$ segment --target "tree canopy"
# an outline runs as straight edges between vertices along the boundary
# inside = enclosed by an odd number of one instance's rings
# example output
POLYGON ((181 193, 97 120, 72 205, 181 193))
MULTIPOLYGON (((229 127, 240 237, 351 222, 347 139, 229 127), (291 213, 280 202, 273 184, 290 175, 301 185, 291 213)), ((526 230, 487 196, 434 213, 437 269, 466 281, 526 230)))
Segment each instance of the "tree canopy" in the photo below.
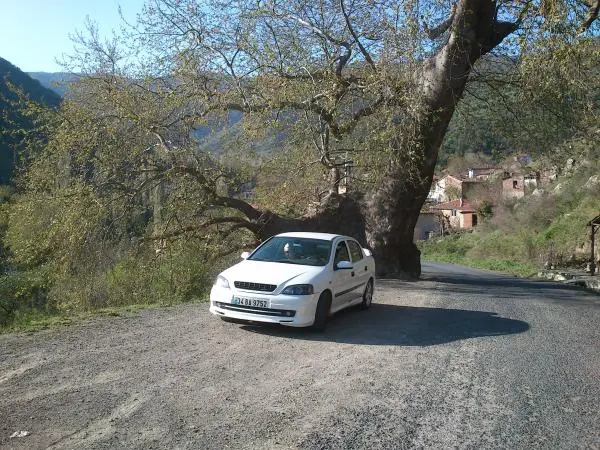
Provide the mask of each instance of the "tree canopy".
MULTIPOLYGON (((250 230, 258 240, 291 228, 345 232, 375 250, 381 271, 420 274, 419 255, 412 242, 413 228, 430 185, 440 148, 451 120, 476 114, 480 134, 487 125, 504 122, 508 113, 532 122, 541 116, 521 106, 526 96, 537 105, 548 99, 566 120, 555 132, 565 134, 573 123, 581 124, 587 107, 598 99, 582 88, 590 71, 597 70, 597 1, 430 1, 424 2, 370 1, 233 1, 149 0, 135 23, 125 25, 122 32, 105 41, 93 23, 75 37, 75 52, 66 62, 68 70, 83 73, 62 108, 52 140, 32 166, 26 185, 29 192, 70 195, 109 207, 95 222, 114 232, 105 217, 128 218, 119 224, 123 238, 133 235, 152 241, 159 252, 169 240, 250 230), (351 193, 340 195, 339 185, 347 165, 353 165, 351 193), (216 153, 205 143, 218 134, 229 145, 216 153), (556 92, 549 83, 565 77, 565 92, 556 92), (534 69, 538 64, 550 64, 552 76, 534 69), (270 151, 259 152, 265 140, 272 142, 270 151), (253 202, 243 198, 242 190, 255 194, 253 202), (591 64, 574 65, 578 55, 591 64), (484 123, 477 107, 488 115, 484 123), (489 99, 487 104, 476 97, 481 94, 489 99)), ((523 137, 507 131, 507 143, 523 137)), ((552 130, 551 121, 544 121, 545 130, 552 130)))

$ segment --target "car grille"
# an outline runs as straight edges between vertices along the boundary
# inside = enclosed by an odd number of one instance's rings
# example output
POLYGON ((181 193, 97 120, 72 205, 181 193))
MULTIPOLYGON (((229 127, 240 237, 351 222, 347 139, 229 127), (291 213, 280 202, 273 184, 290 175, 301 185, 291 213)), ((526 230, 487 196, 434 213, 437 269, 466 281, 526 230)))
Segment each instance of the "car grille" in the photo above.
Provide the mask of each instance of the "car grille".
POLYGON ((242 305, 235 305, 227 303, 215 302, 215 304, 218 308, 234 311, 243 312, 267 316, 284 317, 294 317, 297 311, 289 310, 274 309, 254 307, 242 305))
POLYGON ((254 291, 268 292, 272 292, 276 289, 276 285, 258 283, 242 281, 235 281, 234 286, 239 289, 254 291))

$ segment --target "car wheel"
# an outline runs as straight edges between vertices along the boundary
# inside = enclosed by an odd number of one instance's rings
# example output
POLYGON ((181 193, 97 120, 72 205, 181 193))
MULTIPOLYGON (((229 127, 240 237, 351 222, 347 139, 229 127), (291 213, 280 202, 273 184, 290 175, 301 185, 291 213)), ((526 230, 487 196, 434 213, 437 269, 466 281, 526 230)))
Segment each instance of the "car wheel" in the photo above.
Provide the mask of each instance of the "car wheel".
POLYGON ((315 319, 311 329, 321 332, 324 331, 327 320, 329 314, 331 302, 331 295, 327 290, 321 294, 318 301, 315 314, 315 319))
POLYGON ((367 284, 367 285, 363 294, 363 299, 361 305, 361 309, 367 309, 371 306, 373 295, 373 283, 372 279, 370 279, 367 284))

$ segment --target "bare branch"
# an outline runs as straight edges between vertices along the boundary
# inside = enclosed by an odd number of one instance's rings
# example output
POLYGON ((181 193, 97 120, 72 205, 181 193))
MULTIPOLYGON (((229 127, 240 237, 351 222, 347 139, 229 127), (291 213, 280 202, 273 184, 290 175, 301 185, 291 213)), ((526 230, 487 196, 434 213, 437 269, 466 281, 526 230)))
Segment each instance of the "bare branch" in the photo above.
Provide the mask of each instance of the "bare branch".
POLYGON ((322 30, 316 26, 309 22, 303 19, 296 15, 287 13, 286 16, 295 20, 302 25, 310 29, 316 34, 321 37, 338 46, 341 46, 349 49, 350 47, 349 43, 335 38, 328 33, 322 30))
POLYGON ((350 18, 345 9, 344 0, 340 0, 340 4, 345 21, 348 29, 355 40, 360 50, 368 64, 371 66, 374 71, 378 71, 377 70, 376 66, 371 56, 365 47, 361 43, 359 38, 355 32, 351 24, 350 18))
POLYGON ((213 203, 216 206, 222 206, 232 208, 237 210, 243 213, 248 219, 253 220, 258 220, 264 212, 258 210, 248 203, 240 199, 232 198, 230 197, 218 196, 214 198, 213 203))
POLYGON ((597 20, 600 10, 600 0, 594 0, 589 2, 584 2, 588 9, 586 16, 579 30, 580 33, 587 31, 594 21, 597 20))
MULTIPOLYGON (((448 19, 433 29, 429 29, 427 24, 428 23, 424 22, 424 30, 428 37, 432 40, 436 39, 448 30, 453 23, 456 11, 456 2, 452 7, 451 13, 448 19)), ((421 18, 424 19, 424 17, 421 18)))
POLYGON ((224 217, 213 218, 204 222, 184 227, 168 232, 164 232, 158 235, 154 235, 150 237, 146 238, 146 240, 156 241, 160 241, 177 237, 197 231, 204 230, 211 226, 221 224, 232 224, 231 228, 235 229, 246 228, 251 231, 255 231, 258 229, 258 225, 243 218, 232 216, 224 217))
POLYGON ((335 69, 336 77, 341 78, 343 69, 349 61, 352 54, 352 49, 350 44, 346 41, 341 40, 334 37, 330 34, 308 21, 294 14, 288 13, 282 16, 292 19, 296 21, 301 25, 308 28, 317 35, 327 41, 345 49, 345 53, 336 58, 337 62, 335 69))

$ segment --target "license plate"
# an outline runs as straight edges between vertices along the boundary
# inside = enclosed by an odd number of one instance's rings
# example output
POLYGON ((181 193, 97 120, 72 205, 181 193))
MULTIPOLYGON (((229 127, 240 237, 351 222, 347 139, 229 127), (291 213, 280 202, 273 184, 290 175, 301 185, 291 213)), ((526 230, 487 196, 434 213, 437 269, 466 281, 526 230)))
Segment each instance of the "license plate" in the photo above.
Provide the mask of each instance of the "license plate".
POLYGON ((240 297, 233 297, 232 304, 236 305, 240 305, 253 307, 268 308, 269 306, 269 301, 267 300, 254 298, 240 297))

